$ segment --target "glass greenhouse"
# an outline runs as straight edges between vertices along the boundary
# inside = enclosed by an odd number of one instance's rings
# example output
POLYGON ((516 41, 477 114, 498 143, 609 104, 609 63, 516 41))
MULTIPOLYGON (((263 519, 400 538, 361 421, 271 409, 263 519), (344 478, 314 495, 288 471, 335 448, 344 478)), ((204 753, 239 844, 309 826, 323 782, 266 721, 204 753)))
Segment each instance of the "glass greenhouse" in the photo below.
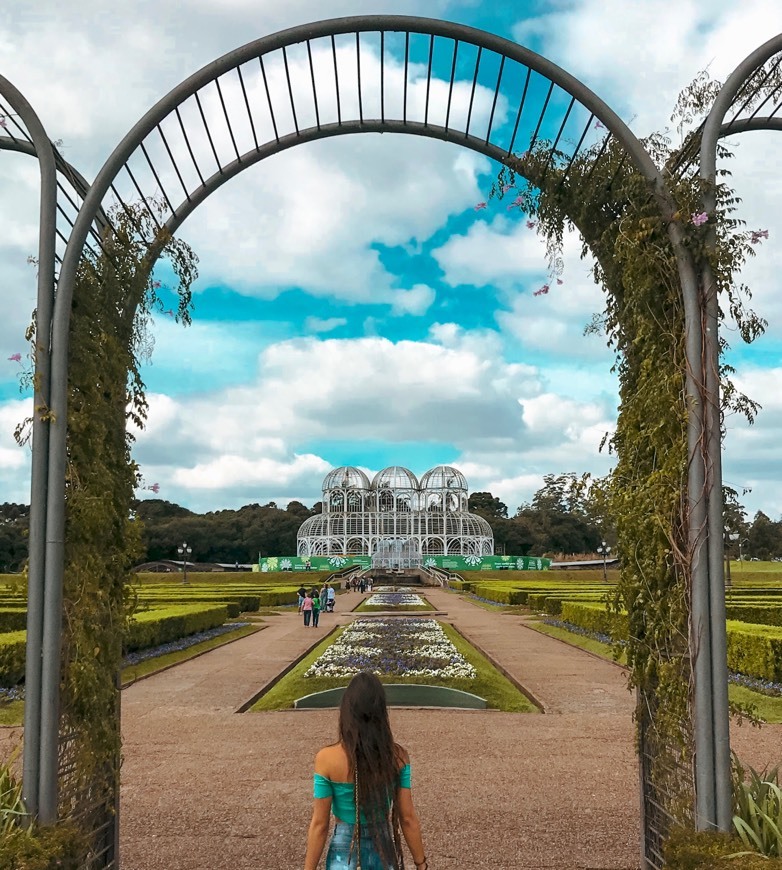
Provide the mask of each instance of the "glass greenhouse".
POLYGON ((420 565, 424 557, 437 555, 484 556, 493 554, 493 534, 487 520, 468 512, 467 481, 458 469, 448 466, 438 466, 425 473, 419 481, 409 469, 393 465, 377 473, 371 481, 363 471, 354 467, 340 467, 330 472, 323 481, 323 512, 304 521, 298 532, 297 553, 301 557, 340 555, 371 555, 373 567, 414 567, 420 565))

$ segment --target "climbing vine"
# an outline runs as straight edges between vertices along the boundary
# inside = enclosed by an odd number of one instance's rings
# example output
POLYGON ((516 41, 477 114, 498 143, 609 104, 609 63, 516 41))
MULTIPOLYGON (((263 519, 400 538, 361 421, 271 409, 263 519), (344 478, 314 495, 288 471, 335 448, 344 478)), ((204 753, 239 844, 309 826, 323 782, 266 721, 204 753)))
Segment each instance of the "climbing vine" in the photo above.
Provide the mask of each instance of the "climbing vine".
POLYGON ((61 689, 61 767, 69 772, 60 782, 60 817, 77 817, 86 830, 98 830, 117 794, 120 753, 118 682, 128 607, 127 593, 130 570, 141 552, 139 527, 130 517, 139 471, 131 456, 133 437, 127 423, 143 426, 148 411, 139 364, 152 350, 152 316, 164 309, 160 282, 150 276, 157 254, 167 260, 176 279, 177 310, 169 313, 182 323, 190 322, 191 286, 197 275, 197 259, 188 245, 158 228, 161 211, 154 203, 151 210, 141 206, 126 206, 109 213, 110 229, 103 234, 98 255, 86 252, 77 272, 70 325, 67 449, 65 555, 61 689))
MULTIPOLYGON (((502 170, 493 194, 513 196, 512 207, 518 207, 546 241, 551 275, 535 295, 549 292, 562 282, 562 245, 567 231, 579 232, 585 253, 594 255, 594 276, 605 292, 606 306, 586 330, 603 333, 616 355, 615 369, 619 383, 619 414, 615 433, 606 442, 617 458, 613 472, 600 483, 616 527, 621 574, 609 607, 627 613, 629 628, 626 650, 631 686, 638 690, 637 718, 654 744, 647 763, 669 816, 683 824, 692 820, 692 682, 689 631, 692 555, 688 538, 686 357, 684 307, 676 255, 671 239, 670 222, 677 223, 698 275, 709 263, 718 287, 721 322, 731 325, 744 342, 761 335, 766 323, 749 309, 750 292, 734 278, 767 231, 746 229, 737 214, 739 202, 723 174, 718 178, 716 215, 701 212, 704 189, 691 156, 699 131, 694 131, 676 148, 667 134, 652 135, 643 144, 663 173, 670 196, 670 208, 663 209, 648 180, 634 167, 619 142, 609 135, 572 159, 542 141, 502 170), (714 250, 707 244, 709 231, 717 231, 714 250)), ((685 127, 711 105, 717 85, 702 74, 680 97, 672 120, 685 127)), ((722 361, 720 373, 724 412, 738 412, 753 420, 758 406, 730 383, 731 368, 722 361)), ((721 145, 720 156, 727 159, 731 153, 721 145)), ((722 356, 729 347, 722 339, 722 356)))

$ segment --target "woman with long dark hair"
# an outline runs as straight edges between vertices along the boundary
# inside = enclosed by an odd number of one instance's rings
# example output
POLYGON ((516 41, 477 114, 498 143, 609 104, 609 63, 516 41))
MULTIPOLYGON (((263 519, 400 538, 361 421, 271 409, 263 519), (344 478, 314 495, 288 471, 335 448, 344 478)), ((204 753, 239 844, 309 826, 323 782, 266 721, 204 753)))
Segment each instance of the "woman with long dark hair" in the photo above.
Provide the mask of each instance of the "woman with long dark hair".
POLYGON ((410 762, 407 751, 394 741, 389 721, 384 689, 379 679, 372 673, 365 672, 356 675, 345 690, 340 707, 338 742, 323 748, 316 756, 315 763, 313 812, 308 834, 305 870, 316 870, 328 835, 331 813, 335 816, 335 827, 327 855, 325 870, 404 870, 400 830, 410 850, 417 870, 429 870, 424 851, 419 820, 412 802, 410 762))

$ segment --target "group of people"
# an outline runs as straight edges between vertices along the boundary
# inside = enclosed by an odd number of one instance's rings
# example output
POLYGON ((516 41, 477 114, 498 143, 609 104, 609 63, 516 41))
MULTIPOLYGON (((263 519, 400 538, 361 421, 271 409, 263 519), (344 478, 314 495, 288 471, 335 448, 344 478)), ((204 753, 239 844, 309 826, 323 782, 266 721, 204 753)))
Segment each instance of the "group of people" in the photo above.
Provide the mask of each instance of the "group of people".
POLYGON ((319 590, 315 587, 308 591, 303 585, 297 592, 299 612, 303 614, 304 626, 319 627, 319 618, 321 611, 334 612, 336 594, 334 588, 327 583, 319 590))
POLYGON ((361 575, 355 575, 347 581, 349 589, 363 593, 372 591, 372 578, 361 575))

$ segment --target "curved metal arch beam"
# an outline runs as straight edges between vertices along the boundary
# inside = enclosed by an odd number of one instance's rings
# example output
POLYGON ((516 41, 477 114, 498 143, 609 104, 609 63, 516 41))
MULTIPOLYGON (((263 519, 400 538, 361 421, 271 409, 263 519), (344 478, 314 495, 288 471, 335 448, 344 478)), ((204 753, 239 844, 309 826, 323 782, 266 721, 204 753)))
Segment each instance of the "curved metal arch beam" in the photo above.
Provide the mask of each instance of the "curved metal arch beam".
MULTIPOLYGON (((722 492, 721 431, 719 359, 719 310, 716 281, 710 265, 705 263, 702 273, 702 290, 704 301, 703 357, 704 381, 703 407, 705 448, 703 498, 706 503, 706 529, 708 586, 696 593, 706 601, 698 608, 705 645, 709 651, 709 661, 695 664, 710 672, 711 696, 707 697, 696 685, 696 745, 704 730, 711 730, 710 760, 698 771, 702 795, 713 787, 714 801, 713 807, 699 799, 696 810, 699 828, 715 827, 724 831, 730 830, 732 814, 731 773, 724 577, 724 508, 722 492)), ((764 129, 782 129, 779 119, 765 118, 739 120, 725 124, 724 119, 741 88, 768 59, 782 50, 782 34, 778 34, 761 45, 741 62, 723 85, 705 121, 701 138, 699 174, 704 184, 703 210, 713 217, 716 211, 716 177, 717 143, 720 138, 736 133, 764 129)), ((716 228, 712 220, 707 235, 707 247, 713 251, 717 243, 716 228)))
POLYGON ((55 239, 57 194, 57 173, 54 149, 38 116, 21 92, 7 79, 0 74, 0 92, 25 126, 32 142, 33 155, 38 159, 41 178, 39 220, 38 269, 36 310, 37 326, 34 358, 36 375, 33 402, 33 442, 31 476, 31 507, 29 537, 28 602, 25 675, 26 693, 24 725, 25 735, 23 759, 23 794, 28 812, 45 823, 54 822, 56 814, 39 813, 41 773, 57 761, 57 710, 59 683, 59 656, 60 634, 55 621, 61 616, 57 602, 49 600, 45 586, 45 559, 49 534, 47 497, 48 479, 49 426, 42 418, 50 403, 50 333, 54 300, 55 239), (44 661, 48 651, 48 662, 55 662, 56 675, 48 671, 44 661), (54 744, 44 738, 44 729, 55 736, 54 744))
MULTIPOLYGON (((701 358, 700 317, 695 270, 680 225, 673 219, 676 209, 662 175, 642 144, 613 110, 583 83, 547 59, 506 39, 462 25, 430 19, 402 16, 360 16, 325 21, 294 28, 254 41, 223 56, 200 70, 176 87, 145 114, 120 143, 99 172, 82 205, 67 246, 61 270, 52 334, 51 406, 56 413, 51 428, 48 499, 51 510, 60 512, 51 516, 52 549, 47 555, 46 584, 62 588, 64 503, 68 332, 75 277, 87 237, 114 179, 149 133, 171 112, 203 86, 246 61, 286 46, 326 36, 367 32, 400 32, 450 38, 488 50, 527 66, 567 92, 591 113, 622 145, 638 171, 647 179, 664 220, 677 258, 688 327, 687 356, 688 361, 687 392, 691 428, 700 435, 699 387, 701 358)), ((691 510, 691 528, 701 529, 697 503, 691 510)))
MULTIPOLYGON (((55 164, 58 171, 63 178, 68 181, 81 198, 85 198, 90 186, 84 177, 52 147, 55 158, 55 164)), ((22 153, 37 158, 38 154, 35 144, 21 140, 2 137, 0 141, 0 150, 22 153)))

